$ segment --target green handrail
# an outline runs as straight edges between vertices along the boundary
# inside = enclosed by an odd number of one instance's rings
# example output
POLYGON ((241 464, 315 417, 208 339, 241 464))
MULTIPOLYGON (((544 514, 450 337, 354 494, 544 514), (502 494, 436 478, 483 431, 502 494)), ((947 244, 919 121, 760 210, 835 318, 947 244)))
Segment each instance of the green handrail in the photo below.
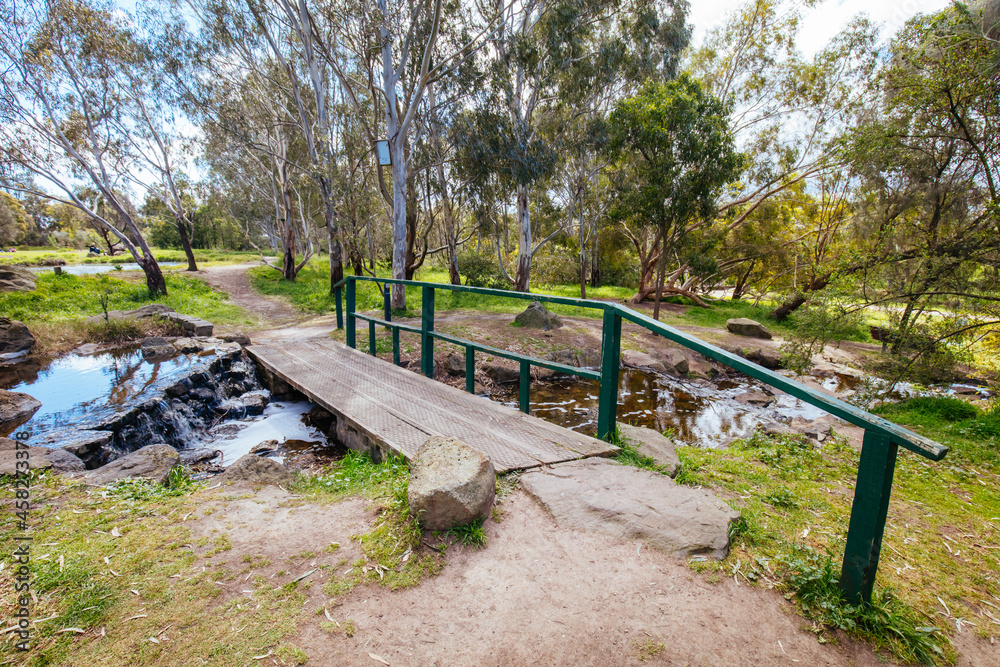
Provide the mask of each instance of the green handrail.
POLYGON ((435 340, 442 340, 466 348, 466 390, 474 392, 475 352, 482 352, 520 362, 519 408, 528 413, 530 400, 530 366, 539 366, 562 373, 600 381, 597 436, 606 440, 615 430, 617 407, 622 321, 628 321, 809 403, 865 430, 840 582, 844 594, 851 602, 870 601, 880 554, 898 448, 903 447, 933 461, 941 460, 948 452, 948 448, 875 415, 764 368, 733 353, 708 343, 619 304, 592 300, 449 284, 356 276, 347 276, 335 286, 338 329, 344 328, 342 293, 346 291, 346 338, 348 347, 356 347, 356 320, 368 321, 369 328, 369 353, 376 355, 375 327, 382 326, 392 331, 394 364, 399 365, 399 332, 404 331, 421 336, 421 372, 433 378, 433 348, 435 340), (602 363, 599 371, 579 368, 501 350, 438 332, 434 330, 435 290, 442 290, 582 307, 602 312, 602 363), (388 286, 393 283, 422 289, 421 327, 391 322, 388 286), (381 283, 384 287, 384 319, 356 312, 356 285, 358 281, 381 283))

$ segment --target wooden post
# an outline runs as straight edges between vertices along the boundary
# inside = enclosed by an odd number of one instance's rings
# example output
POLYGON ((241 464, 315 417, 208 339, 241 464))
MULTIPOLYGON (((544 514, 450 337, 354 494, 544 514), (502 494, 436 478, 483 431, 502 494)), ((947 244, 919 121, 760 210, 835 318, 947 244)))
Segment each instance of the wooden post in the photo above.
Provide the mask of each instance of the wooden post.
POLYGON ((470 346, 466 346, 466 390, 470 393, 475 393, 475 349, 470 346))
POLYGON ((356 348, 356 323, 355 314, 356 292, 356 282, 353 280, 348 280, 347 284, 346 297, 347 322, 346 341, 347 346, 351 348, 356 348))
POLYGON ((519 409, 526 414, 530 414, 530 363, 526 360, 521 359, 520 362, 519 385, 519 409))
POLYGON ((864 436, 840 582, 840 587, 847 601, 854 604, 871 600, 883 538, 898 448, 889 436, 866 430, 864 436))
POLYGON ((376 336, 375 329, 375 321, 369 321, 369 338, 370 352, 371 356, 377 356, 376 336))
POLYGON ((401 364, 400 357, 400 346, 399 333, 401 331, 397 328, 392 328, 393 363, 397 366, 401 364))
POLYGON ((431 334, 434 330, 434 288, 427 286, 422 286, 421 347, 421 361, 422 371, 425 377, 434 378, 434 363, 433 354, 434 340, 431 334))
POLYGON ((387 283, 384 288, 383 300, 384 314, 384 318, 387 322, 391 320, 391 311, 390 298, 391 300, 390 288, 387 283))
POLYGON ((613 310, 609 309, 604 312, 602 332, 602 361, 598 413, 598 421, 597 438, 607 440, 614 431, 616 423, 619 375, 621 328, 622 321, 620 315, 613 310))

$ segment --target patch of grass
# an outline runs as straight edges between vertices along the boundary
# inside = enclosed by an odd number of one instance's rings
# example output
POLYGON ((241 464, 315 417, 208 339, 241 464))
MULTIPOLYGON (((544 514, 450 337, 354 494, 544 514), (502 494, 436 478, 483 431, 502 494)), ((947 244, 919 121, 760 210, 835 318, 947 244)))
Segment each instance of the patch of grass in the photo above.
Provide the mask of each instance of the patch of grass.
POLYGON ((616 427, 609 437, 609 443, 619 447, 618 453, 612 458, 619 463, 667 475, 668 473, 665 467, 659 464, 651 457, 641 454, 632 442, 616 427))
MULTIPOLYGON (((195 654, 207 665, 251 664, 252 657, 266 654, 294 634, 304 599, 299 593, 282 591, 261 576, 243 586, 254 588, 252 606, 243 596, 219 605, 220 588, 214 581, 230 581, 234 574, 219 566, 203 568, 191 548, 192 536, 181 520, 201 499, 187 494, 176 495, 139 484, 120 485, 94 490, 71 480, 42 473, 36 477, 32 489, 33 574, 34 618, 45 622, 36 623, 30 654, 16 650, 11 634, 0 637, 0 664, 73 666, 78 665, 117 664, 141 667, 164 664, 185 664, 195 654), (72 627, 82 631, 60 632, 72 627)), ((11 512, 0 519, 0 550, 13 554, 16 531, 11 512)), ((13 568, 0 569, 0 590, 13 590, 13 568)), ((9 480, 0 480, 0 494, 10 495, 9 480)), ((6 616, 9 599, 0 600, 6 616)))
POLYGON ((305 665, 308 661, 308 655, 302 649, 290 644, 283 644, 275 653, 276 657, 285 665, 305 665))
POLYGON ((483 527, 484 519, 480 517, 466 524, 453 527, 444 532, 444 535, 453 537, 467 547, 481 548, 487 543, 487 537, 483 527))
POLYGON ((860 454, 837 436, 820 445, 801 436, 768 437, 760 432, 721 451, 678 446, 682 467, 676 481, 711 488, 740 510, 741 518, 732 526, 730 555, 722 562, 694 560, 691 568, 789 590, 804 614, 829 627, 840 628, 903 660, 951 661, 955 655, 947 637, 960 628, 990 637, 999 625, 988 616, 996 611, 981 602, 1000 595, 1000 558, 986 546, 1000 544, 1000 466, 981 441, 964 430, 968 420, 949 422, 928 419, 929 425, 909 424, 899 417, 918 413, 898 412, 892 418, 952 448, 946 459, 935 463, 901 450, 896 468, 873 605, 850 610, 833 594, 845 545, 860 454))
POLYGON ((634 644, 638 653, 638 659, 643 662, 648 661, 654 658, 660 653, 666 649, 665 643, 661 642, 656 642, 652 637, 648 637, 644 640, 634 640, 634 644))
POLYGON ((347 573, 334 577, 324 586, 324 591, 331 596, 343 595, 357 585, 366 582, 377 582, 394 590, 417 585, 423 577, 436 574, 444 564, 438 556, 417 554, 421 543, 422 533, 416 518, 410 515, 407 494, 409 469, 404 458, 389 456, 381 463, 374 463, 367 453, 361 454, 352 451, 322 474, 297 480, 292 489, 310 498, 337 500, 351 496, 359 496, 374 500, 378 509, 378 518, 374 526, 366 533, 354 536, 361 546, 364 558, 353 564, 347 573))
POLYGON ((1000 466, 1000 400, 995 399, 984 411, 957 398, 943 397, 919 397, 877 407, 872 411, 896 422, 917 429, 923 434, 953 448, 943 463, 956 462, 977 465, 1000 466))
POLYGON ((897 403, 886 404, 876 409, 876 413, 882 414, 890 418, 905 414, 910 420, 918 420, 933 423, 939 420, 950 422, 955 422, 977 417, 980 413, 974 406, 960 399, 951 397, 913 397, 897 403))

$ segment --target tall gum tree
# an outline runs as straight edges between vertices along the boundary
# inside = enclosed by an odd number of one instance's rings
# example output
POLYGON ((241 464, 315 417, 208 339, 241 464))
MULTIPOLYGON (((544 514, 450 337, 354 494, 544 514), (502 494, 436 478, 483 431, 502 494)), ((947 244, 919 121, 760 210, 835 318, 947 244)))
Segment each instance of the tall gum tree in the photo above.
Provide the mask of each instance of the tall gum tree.
POLYGON ((81 0, 29 1, 0 7, 0 21, 5 27, 0 36, 0 87, 3 91, 5 118, 0 127, 0 162, 4 187, 75 206, 122 243, 144 272, 150 294, 167 294, 165 278, 143 234, 125 190, 138 163, 123 132, 136 112, 127 74, 135 69, 140 55, 128 23, 107 4, 81 0), (101 196, 94 198, 108 206, 123 223, 124 231, 78 195, 81 184, 92 186, 101 196))

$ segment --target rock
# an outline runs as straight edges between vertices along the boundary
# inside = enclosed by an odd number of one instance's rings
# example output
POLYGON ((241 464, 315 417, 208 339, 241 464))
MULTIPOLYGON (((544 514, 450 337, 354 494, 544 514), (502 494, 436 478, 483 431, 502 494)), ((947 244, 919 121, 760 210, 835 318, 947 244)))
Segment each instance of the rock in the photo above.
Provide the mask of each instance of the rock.
POLYGON ((519 370, 506 367, 496 363, 484 363, 481 367, 482 371, 497 384, 504 384, 515 383, 519 381, 520 375, 519 370))
POLYGON ((747 318, 739 318, 735 319, 729 319, 726 324, 727 330, 733 334, 750 337, 765 339, 772 339, 772 333, 764 326, 758 322, 747 318))
POLYGON ((464 377, 466 374, 466 362, 464 358, 454 353, 449 353, 444 363, 444 370, 448 375, 458 377, 464 377))
POLYGON ((148 337, 142 340, 141 347, 142 355, 145 360, 160 359, 164 359, 176 355, 178 352, 168 339, 161 337, 148 337))
POLYGON ((225 342, 238 344, 242 347, 246 347, 252 344, 249 336, 242 333, 235 333, 233 334, 228 334, 221 336, 221 340, 225 342))
POLYGON ((139 449, 85 474, 84 479, 89 483, 96 486, 104 485, 123 478, 148 478, 162 485, 166 485, 170 471, 180 465, 180 456, 174 448, 165 444, 151 444, 139 449))
POLYGON ((22 462, 21 471, 26 474, 33 469, 45 469, 52 466, 45 457, 48 450, 46 448, 30 446, 26 449, 18 450, 16 441, 0 436, 0 475, 17 475, 17 462, 22 462))
POLYGON ((772 370, 777 370, 784 367, 784 356, 780 351, 769 348, 757 348, 752 350, 743 350, 742 355, 747 359, 765 368, 772 370))
POLYGON ((799 432, 787 425, 775 422, 771 422, 762 426, 762 429, 765 434, 769 436, 786 435, 799 435, 799 432))
POLYGON ((86 343, 75 348, 72 353, 78 356, 91 356, 98 353, 101 349, 101 345, 96 343, 86 343))
POLYGON ((180 398, 187 394, 192 389, 192 383, 189 378, 185 378, 167 387, 164 391, 165 395, 171 398, 180 398))
POLYGON ((26 355, 31 349, 34 344, 35 340, 28 328, 21 322, 0 316, 0 359, 10 359, 26 355))
MULTIPOLYGON (((575 351, 568 349, 553 351, 541 357, 545 360, 569 366, 578 366, 577 355, 575 351)), ((538 367, 535 371, 536 375, 539 380, 547 380, 559 377, 566 377, 567 374, 549 369, 538 367)))
POLYGON ((708 491, 677 484, 667 476, 597 458, 590 458, 525 472, 520 478, 521 486, 550 512, 560 525, 579 530, 604 533, 621 538, 636 540, 679 557, 701 555, 722 559, 728 554, 730 525, 740 514, 708 491))
POLYGON ((495 471, 490 459, 457 439, 436 436, 427 440, 419 449, 410 464, 410 477, 408 491, 408 501, 411 514, 418 517, 421 525, 427 530, 443 530, 468 523, 478 518, 488 516, 493 504, 495 495, 495 471))
POLYGON ((718 375, 718 370, 702 357, 693 355, 688 358, 689 369, 688 374, 696 378, 706 380, 718 375))
POLYGON ((227 483, 245 483, 253 485, 281 485, 287 487, 294 479, 292 473, 282 464, 271 459, 253 454, 246 454, 230 466, 216 479, 220 482, 227 483))
POLYGON ((178 352, 186 354, 198 352, 203 349, 203 345, 195 339, 187 337, 183 337, 172 341, 172 345, 178 352))
POLYGON ((790 426, 797 432, 805 435, 810 438, 819 442, 823 442, 829 435, 831 428, 831 423, 822 417, 812 421, 806 420, 798 417, 793 419, 790 426))
POLYGON ((762 407, 770 406, 775 400, 773 397, 761 392, 750 391, 740 394, 735 397, 736 402, 762 407))
POLYGON ((625 350, 623 354, 622 363, 626 366, 646 368, 662 372, 666 372, 666 366, 661 362, 648 354, 631 350, 625 350))
POLYGON ((0 437, 6 436, 13 432, 18 427, 28 421, 41 407, 42 403, 30 395, 18 392, 12 392, 0 389, 0 437))
POLYGON ((49 447, 60 448, 65 450, 84 461, 85 465, 95 468, 98 463, 101 451, 110 445, 115 433, 108 430, 93 430, 70 427, 46 432, 38 440, 39 444, 49 447))
POLYGON ((525 311, 516 316, 514 323, 523 327, 541 329, 547 331, 563 326, 560 318, 546 309, 540 302, 535 301, 530 303, 525 311))
POLYGON ((600 368, 602 365, 602 357, 599 349, 584 348, 578 352, 577 358, 578 366, 582 368, 600 368))
POLYGON ((336 418, 333 414, 320 406, 315 405, 301 418, 304 424, 315 428, 324 434, 329 435, 333 429, 336 418))
POLYGON ((221 451, 203 447, 201 448, 187 449, 179 450, 181 462, 186 465, 191 465, 204 462, 209 461, 221 455, 221 451))
POLYGON ((25 292, 36 290, 37 278, 34 273, 26 269, 5 265, 0 265, 0 293, 19 291, 25 292))
POLYGON ((261 442, 251 448, 249 453, 260 456, 275 452, 279 448, 280 444, 277 439, 270 439, 261 442))
POLYGON ((51 470, 58 473, 70 473, 83 472, 87 469, 82 459, 70 452, 64 449, 52 449, 46 448, 45 457, 51 465, 51 470))
POLYGON ((688 357, 681 350, 670 349, 661 354, 661 362, 667 371, 679 375, 687 375, 690 371, 690 363, 688 357))
POLYGON ((643 427, 634 426, 622 423, 618 423, 619 434, 632 444, 639 453, 652 459, 659 465, 663 467, 671 478, 675 477, 680 467, 680 461, 675 449, 673 441, 655 430, 643 427))

